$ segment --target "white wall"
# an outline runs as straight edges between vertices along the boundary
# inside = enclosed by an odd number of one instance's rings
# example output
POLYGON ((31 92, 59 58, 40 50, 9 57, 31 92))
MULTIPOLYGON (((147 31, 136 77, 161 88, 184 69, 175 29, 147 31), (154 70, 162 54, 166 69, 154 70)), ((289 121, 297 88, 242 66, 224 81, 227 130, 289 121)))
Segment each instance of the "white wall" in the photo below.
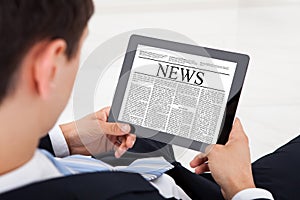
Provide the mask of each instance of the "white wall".
MULTIPOLYGON (((183 34, 196 41, 199 45, 221 49, 246 53, 250 55, 251 60, 237 115, 241 120, 250 139, 251 146, 252 160, 256 159, 288 141, 290 139, 298 135, 300 114, 300 78, 298 78, 300 71, 300 2, 295 0, 251 0, 247 1, 237 0, 165 0, 155 1, 137 0, 95 0, 97 10, 90 24, 90 33, 83 50, 82 61, 98 46, 106 40, 117 34, 139 28, 162 28, 172 30, 183 34)), ((115 85, 117 81, 117 76, 106 77, 110 83, 101 85, 101 94, 96 95, 96 104, 99 108, 105 105, 109 105, 112 99, 115 85)), ((181 150, 176 150, 178 158, 186 164, 195 153, 189 151, 183 155, 181 150)), ((62 122, 72 120, 72 104, 71 102, 59 121, 62 122)))

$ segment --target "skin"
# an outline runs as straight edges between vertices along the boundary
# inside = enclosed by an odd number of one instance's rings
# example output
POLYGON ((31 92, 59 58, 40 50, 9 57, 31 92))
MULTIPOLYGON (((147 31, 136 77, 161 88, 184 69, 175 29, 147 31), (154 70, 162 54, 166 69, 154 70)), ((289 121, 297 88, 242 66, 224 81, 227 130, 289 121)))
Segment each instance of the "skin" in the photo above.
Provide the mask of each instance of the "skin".
POLYGON ((113 150, 115 150, 115 154, 116 158, 121 157, 128 149, 133 147, 136 139, 136 135, 130 134, 130 126, 126 124, 114 123, 108 123, 107 121, 110 109, 110 107, 106 107, 95 113, 89 115, 79 120, 67 124, 59 125, 64 135, 70 150, 71 155, 72 154, 93 155, 113 150))
POLYGON ((232 199, 234 195, 243 190, 249 188, 255 188, 255 186, 252 174, 249 145, 248 139, 244 131, 241 123, 239 119, 236 119, 231 132, 229 138, 228 142, 224 145, 214 145, 207 149, 207 152, 204 154, 200 154, 193 159, 190 163, 190 167, 195 168, 195 173, 199 174, 210 171, 212 175, 215 180, 221 187, 223 195, 226 199, 232 199))
MULTIPOLYGON (((86 28, 80 40, 78 51, 70 60, 66 55, 67 43, 62 39, 46 40, 35 43, 25 54, 15 75, 14 89, 5 97, 0 106, 0 163, 5 163, 0 165, 0 175, 7 173, 20 167, 29 161, 33 156, 41 137, 45 136, 54 125, 67 103, 70 96, 78 68, 79 62, 80 52, 88 31, 86 28)), ((102 134, 112 134, 106 137, 112 141, 116 139, 122 141, 117 147, 116 156, 120 156, 125 150, 133 146, 135 139, 132 135, 128 136, 130 129, 126 129, 126 131, 120 131, 121 124, 105 124, 108 110, 106 109, 90 115, 84 119, 79 120, 78 124, 82 124, 86 121, 94 122, 100 129, 102 134)), ((72 152, 76 153, 81 151, 76 146, 79 142, 77 135, 78 132, 73 132, 71 136, 65 131, 67 140, 73 140, 69 138, 77 138, 68 143, 72 152)), ((67 129, 68 125, 63 125, 61 129, 67 129)), ((81 125, 76 127, 82 127, 81 125)))
MULTIPOLYGON (((65 53, 67 46, 66 42, 62 39, 57 39, 49 41, 41 41, 34 44, 26 53, 15 76, 13 88, 0 105, 0 164, 0 176, 20 167, 29 161, 33 156, 41 137, 45 136, 54 125, 58 117, 65 107, 70 96, 78 68, 81 46, 87 34, 87 28, 81 37, 79 47, 74 57, 68 59, 65 53)), ((210 170, 213 176, 222 189, 225 198, 231 199, 238 192, 247 188, 255 187, 251 170, 248 140, 238 119, 234 125, 228 142, 225 146, 219 145, 215 145, 208 154, 204 155, 200 154, 190 163, 195 169, 196 173, 201 173, 210 170)), ((135 137, 129 133, 131 129, 121 124, 112 124, 106 122, 109 108, 106 108, 77 121, 67 124, 61 126, 72 153, 90 154, 94 151, 102 151, 103 149, 97 149, 98 139, 95 133, 100 133, 102 139, 107 139, 116 149, 116 157, 120 157, 128 148, 132 147, 135 140, 135 137)), ((103 150, 109 149, 110 145, 103 150)))

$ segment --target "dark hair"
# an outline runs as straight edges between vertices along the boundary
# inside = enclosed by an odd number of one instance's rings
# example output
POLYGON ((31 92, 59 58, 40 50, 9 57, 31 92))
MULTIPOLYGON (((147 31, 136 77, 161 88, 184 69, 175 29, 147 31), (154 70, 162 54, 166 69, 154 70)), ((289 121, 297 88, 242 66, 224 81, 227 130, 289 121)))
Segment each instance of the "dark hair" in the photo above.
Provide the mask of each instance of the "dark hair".
POLYGON ((10 91, 14 82, 13 78, 23 58, 28 50, 36 43, 43 40, 51 40, 60 38, 65 40, 67 44, 66 54, 69 60, 77 52, 80 39, 87 24, 94 11, 94 6, 92 0, 0 0, 0 103, 10 91))

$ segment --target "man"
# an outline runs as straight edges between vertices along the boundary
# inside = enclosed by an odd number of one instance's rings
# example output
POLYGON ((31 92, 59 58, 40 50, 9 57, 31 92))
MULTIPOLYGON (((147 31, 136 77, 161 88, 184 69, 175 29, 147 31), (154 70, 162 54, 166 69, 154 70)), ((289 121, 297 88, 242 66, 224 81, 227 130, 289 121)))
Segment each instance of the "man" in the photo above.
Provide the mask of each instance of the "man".
MULTIPOLYGON (((36 150, 40 138, 46 134, 54 124, 65 105, 69 97, 78 67, 80 49, 87 32, 86 25, 93 11, 92 3, 88 0, 0 0, 0 35, 2 39, 0 43, 1 50, 0 57, 1 75, 0 94, 0 187, 1 199, 29 198, 34 199, 135 199, 162 199, 157 190, 137 174, 114 173, 98 173, 77 175, 63 174, 64 167, 47 152, 36 150)), ((238 121, 235 126, 233 135, 226 146, 217 146, 205 157, 197 157, 191 165, 197 168, 197 173, 210 169, 215 179, 221 186, 224 196, 228 198, 234 198, 246 189, 254 187, 251 172, 246 138, 238 121), (219 163, 224 154, 234 156, 222 174, 223 166, 219 163), (241 171, 231 167, 236 164, 243 167, 241 171), (235 156, 236 150, 240 151, 239 155, 235 156), (231 183, 238 187, 231 188, 231 183), (208 159, 208 165, 204 162, 208 159)), ((177 163, 173 163, 176 167, 168 172, 185 191, 190 192, 190 197, 198 199, 211 199, 222 198, 219 187, 212 181, 188 172, 177 163)), ((102 125, 102 133, 113 143, 108 147, 117 146, 115 155, 119 157, 129 148, 133 146, 135 137, 129 134, 128 125, 107 124, 104 119, 102 125), (104 131, 106 126, 115 128, 109 128, 104 131)), ((90 149, 79 142, 77 135, 75 140, 66 138, 72 153, 89 153, 90 149)), ((97 126, 101 117, 96 115, 91 115, 87 122, 94 121, 97 126)), ((71 122, 70 126, 62 126, 62 129, 70 127, 74 130, 71 122)), ((102 112, 107 118, 107 112, 102 112)), ((88 141, 92 137, 86 137, 88 141)))
MULTIPOLYGON (((191 161, 191 167, 195 167, 195 172, 198 174, 211 170, 214 180, 210 176, 206 174, 201 177, 191 173, 180 165, 181 164, 175 162, 173 152, 159 143, 151 141, 145 141, 138 138, 133 149, 136 153, 141 152, 141 155, 135 153, 129 163, 135 158, 133 157, 145 156, 145 150, 148 150, 150 154, 155 151, 164 156, 167 160, 174 161, 175 168, 166 173, 174 178, 177 184, 182 187, 187 194, 193 199, 223 199, 219 186, 215 184, 215 180, 222 187, 223 196, 227 199, 257 199, 264 196, 267 199, 273 199, 272 195, 267 191, 260 189, 255 189, 254 178, 253 180, 250 159, 250 155, 247 137, 244 132, 240 121, 237 119, 234 125, 228 142, 225 146, 217 145, 210 149, 208 156, 201 154, 191 161), (233 165, 228 165, 228 167, 223 167, 225 162, 227 163, 231 161, 233 165), (211 161, 207 163, 206 161, 211 161)), ((83 131, 79 131, 75 128, 71 128, 66 131, 59 131, 51 133, 53 136, 63 134, 68 139, 71 132, 75 141, 79 138, 92 137, 86 132, 91 133, 90 129, 94 130, 94 137, 96 137, 104 130, 106 126, 113 125, 109 123, 103 123, 107 119, 109 107, 102 110, 102 111, 106 110, 106 118, 104 115, 99 121, 100 125, 98 129, 93 126, 85 127, 81 126, 83 120, 87 120, 87 117, 71 123, 75 123, 79 125, 83 131), (101 126, 105 126, 102 130, 101 126)), ((125 164, 130 156, 127 151, 122 158, 117 160, 107 160, 108 162, 115 161, 118 163, 123 163, 119 160, 125 159, 125 164)), ((92 143, 85 143, 88 145, 80 144, 83 146, 88 147, 88 149, 95 149, 92 143)), ((69 124, 61 125, 61 128, 65 130, 63 127, 69 124)), ((86 153, 86 150, 76 153, 86 153)), ((47 145, 40 145, 49 148, 49 144, 47 145)), ((107 157, 101 157, 102 161, 107 157)), ((73 143, 70 139, 67 142, 73 143)), ((47 138, 42 139, 47 141, 47 138)), ((47 142, 50 142, 49 137, 47 142)), ((69 145, 72 149, 72 145, 69 145)))
MULTIPOLYGON (((75 172, 80 173, 77 167, 79 163, 67 166, 60 160, 56 159, 47 152, 36 149, 39 141, 54 125, 58 117, 64 108, 69 98, 74 82, 79 63, 80 52, 83 42, 87 35, 87 23, 93 13, 93 4, 91 0, 0 0, 0 34, 1 38, 0 45, 1 50, 0 55, 0 151, 0 199, 17 199, 21 198, 34 199, 139 199, 163 198, 159 193, 166 194, 160 188, 158 183, 154 181, 150 183, 137 174, 119 173, 112 173, 106 172, 93 174, 71 175, 75 172)), ((113 135, 107 137, 114 143, 117 143, 117 157, 119 150, 132 148, 134 138, 125 131, 129 131, 127 125, 118 124, 119 128, 113 130, 115 134, 122 136, 121 140, 113 135)), ((180 188, 175 185, 165 175, 161 175, 169 184, 180 192, 180 188)), ((84 165, 84 171, 89 165, 84 165)), ((109 127, 117 127, 115 124, 109 127)))
MULTIPOLYGON (((297 187, 300 183, 300 179, 297 175, 300 164, 298 157, 300 150, 299 146, 300 142, 300 136, 297 137, 275 151, 275 152, 265 156, 253 163, 251 169, 250 160, 250 155, 248 141, 241 124, 239 120, 236 120, 233 127, 228 143, 225 145, 216 145, 208 150, 208 154, 201 154, 195 157, 191 163, 191 167, 195 168, 195 172, 202 175, 196 176, 184 168, 178 163, 174 163, 175 168, 166 173, 172 176, 178 185, 182 187, 187 194, 193 199, 223 199, 220 189, 216 182, 221 186, 223 194, 227 199, 274 199, 283 199, 296 200, 300 196, 300 192, 297 187), (265 190, 254 188, 256 187, 265 188, 273 194, 270 194, 265 190), (209 174, 200 174, 209 170, 212 172, 212 176, 209 174)), ((153 151, 161 148, 165 148, 161 144, 149 141, 144 141, 138 138, 133 148, 135 152, 153 151)), ((166 156, 166 158, 170 160, 174 159, 171 151, 162 150, 161 154, 166 156)), ((91 131, 85 131, 79 132, 73 129, 73 133, 80 134, 83 138, 86 133, 91 131)), ((121 159, 128 157, 126 152, 121 159)), ((101 129, 94 133, 98 136, 101 129)), ((77 123, 81 124, 80 119, 77 123)), ((58 134, 57 132, 52 134, 58 134)))

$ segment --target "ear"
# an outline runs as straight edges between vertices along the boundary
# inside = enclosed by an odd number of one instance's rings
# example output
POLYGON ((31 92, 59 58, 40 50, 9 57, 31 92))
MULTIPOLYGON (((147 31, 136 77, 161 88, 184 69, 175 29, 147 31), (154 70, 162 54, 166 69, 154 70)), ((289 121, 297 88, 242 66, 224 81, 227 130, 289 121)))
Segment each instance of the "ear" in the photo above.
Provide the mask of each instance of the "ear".
POLYGON ((56 77, 58 74, 58 70, 60 66, 64 65, 65 62, 67 58, 66 57, 65 53, 67 46, 66 42, 61 39, 57 39, 47 43, 43 48, 41 48, 35 63, 33 67, 33 74, 35 82, 37 92, 41 97, 45 99, 48 98, 51 91, 51 89, 55 87, 55 81, 56 77))

